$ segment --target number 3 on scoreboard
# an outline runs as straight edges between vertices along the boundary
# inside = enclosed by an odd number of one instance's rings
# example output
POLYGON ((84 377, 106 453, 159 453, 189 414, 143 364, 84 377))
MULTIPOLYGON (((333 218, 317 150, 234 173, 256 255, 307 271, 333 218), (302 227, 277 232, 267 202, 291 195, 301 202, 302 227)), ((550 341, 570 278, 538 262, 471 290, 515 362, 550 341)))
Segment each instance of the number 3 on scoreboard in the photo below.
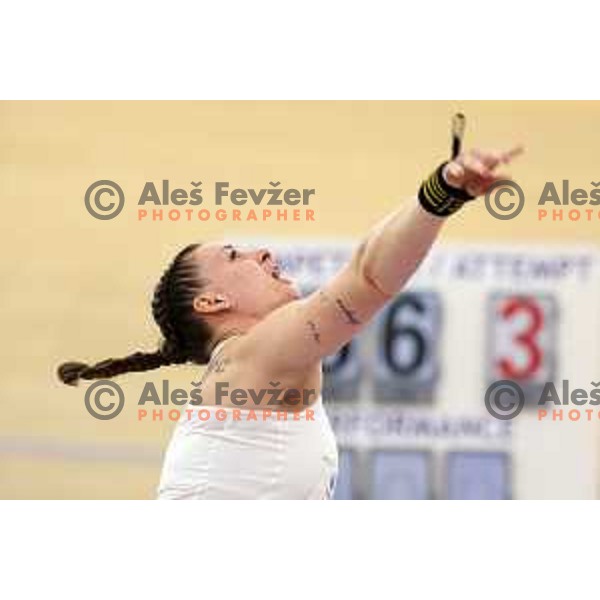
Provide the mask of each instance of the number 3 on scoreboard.
POLYGON ((489 351, 488 374, 491 381, 507 379, 524 384, 541 384, 554 379, 556 368, 556 353, 555 346, 557 313, 555 297, 547 294, 526 295, 520 294, 493 294, 490 300, 490 308, 488 312, 489 351))

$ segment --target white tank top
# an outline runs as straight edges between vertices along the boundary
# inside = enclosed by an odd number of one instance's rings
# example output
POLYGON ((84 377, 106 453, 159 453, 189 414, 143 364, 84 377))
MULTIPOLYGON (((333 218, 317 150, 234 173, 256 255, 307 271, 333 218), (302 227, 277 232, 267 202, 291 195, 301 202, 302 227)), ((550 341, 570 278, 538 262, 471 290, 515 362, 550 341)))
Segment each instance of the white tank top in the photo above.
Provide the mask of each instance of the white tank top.
POLYGON ((158 499, 328 499, 332 496, 337 474, 338 460, 335 438, 320 397, 312 406, 295 418, 293 413, 286 413, 287 419, 278 418, 274 409, 269 417, 262 410, 238 409, 215 406, 194 406, 191 420, 183 411, 166 452, 158 492, 158 499), (198 416, 199 409, 204 411, 202 421, 198 416))

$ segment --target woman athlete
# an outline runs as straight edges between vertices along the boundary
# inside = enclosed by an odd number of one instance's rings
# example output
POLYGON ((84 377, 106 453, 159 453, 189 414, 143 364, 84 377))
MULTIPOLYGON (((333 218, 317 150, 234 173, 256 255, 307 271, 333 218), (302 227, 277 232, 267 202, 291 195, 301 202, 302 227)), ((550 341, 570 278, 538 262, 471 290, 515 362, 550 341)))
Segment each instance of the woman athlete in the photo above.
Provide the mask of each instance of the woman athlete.
POLYGON ((208 364, 201 385, 202 407, 212 418, 179 420, 166 453, 158 494, 163 499, 318 499, 332 496, 337 469, 337 453, 335 440, 320 398, 321 360, 349 341, 404 285, 416 270, 439 234, 445 218, 507 176, 497 171, 521 151, 517 148, 508 152, 470 151, 440 166, 421 186, 416 200, 387 216, 357 248, 348 264, 323 288, 302 300, 294 284, 283 276, 273 255, 266 249, 245 250, 226 243, 191 244, 178 253, 159 281, 152 302, 153 315, 164 339, 160 349, 151 353, 138 352, 123 359, 109 359, 91 366, 81 363, 64 363, 58 370, 63 383, 74 385, 81 379, 104 379, 129 372, 147 371, 166 365, 190 363, 208 364), (260 399, 260 391, 276 388, 289 391, 275 410, 266 394, 263 400, 242 406, 231 396, 216 395, 225 384, 229 390, 242 389, 260 399), (254 419, 238 418, 249 407, 264 416, 254 419))

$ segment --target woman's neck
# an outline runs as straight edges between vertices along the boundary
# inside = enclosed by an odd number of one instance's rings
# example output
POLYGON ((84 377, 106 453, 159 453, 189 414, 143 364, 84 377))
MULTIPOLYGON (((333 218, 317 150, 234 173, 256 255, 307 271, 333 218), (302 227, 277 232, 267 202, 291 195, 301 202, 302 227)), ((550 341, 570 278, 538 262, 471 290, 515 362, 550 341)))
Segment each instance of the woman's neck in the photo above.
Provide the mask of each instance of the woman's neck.
POLYGON ((215 336, 211 344, 210 355, 213 355, 216 349, 220 346, 226 341, 231 338, 238 337, 245 334, 245 332, 238 328, 233 328, 220 332, 219 335, 215 336))

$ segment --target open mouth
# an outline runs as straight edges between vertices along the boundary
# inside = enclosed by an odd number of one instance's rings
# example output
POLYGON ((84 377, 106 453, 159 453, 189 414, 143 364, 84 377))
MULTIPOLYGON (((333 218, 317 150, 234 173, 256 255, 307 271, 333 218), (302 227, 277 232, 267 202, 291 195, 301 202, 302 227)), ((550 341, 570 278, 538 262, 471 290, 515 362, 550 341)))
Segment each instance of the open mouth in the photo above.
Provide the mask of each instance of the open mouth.
POLYGON ((287 284, 291 284, 292 282, 291 280, 287 278, 282 275, 280 266, 277 264, 273 264, 271 267, 271 274, 272 278, 283 283, 287 284))
POLYGON ((282 271, 280 266, 277 262, 273 260, 271 253, 266 253, 262 258, 262 265, 266 272, 274 279, 285 284, 289 285, 293 284, 292 280, 287 278, 282 275, 282 271))

